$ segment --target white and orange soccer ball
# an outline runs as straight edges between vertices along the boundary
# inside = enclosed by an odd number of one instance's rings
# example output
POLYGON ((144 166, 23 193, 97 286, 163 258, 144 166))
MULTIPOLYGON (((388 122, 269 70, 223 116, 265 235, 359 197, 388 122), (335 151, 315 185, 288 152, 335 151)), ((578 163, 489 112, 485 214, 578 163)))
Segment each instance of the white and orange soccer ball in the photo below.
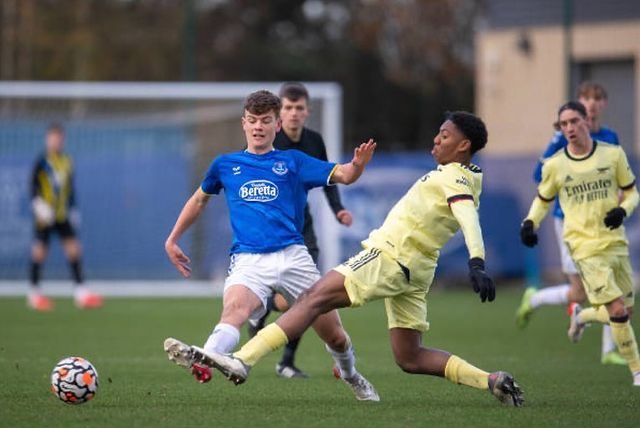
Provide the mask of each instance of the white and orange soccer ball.
POLYGON ((98 386, 98 373, 92 364, 87 360, 81 357, 69 357, 58 362, 52 371, 51 376, 51 390, 60 400, 68 404, 80 404, 90 400, 95 396, 98 386))

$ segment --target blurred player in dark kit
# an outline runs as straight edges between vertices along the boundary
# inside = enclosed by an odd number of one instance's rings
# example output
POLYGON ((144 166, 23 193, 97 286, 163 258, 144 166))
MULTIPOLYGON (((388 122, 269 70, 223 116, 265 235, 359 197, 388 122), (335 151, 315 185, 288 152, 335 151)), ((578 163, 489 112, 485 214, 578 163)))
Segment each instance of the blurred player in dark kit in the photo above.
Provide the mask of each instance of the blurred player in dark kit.
POLYGON ((30 272, 30 289, 28 294, 27 303, 30 308, 41 311, 53 310, 53 302, 41 293, 40 282, 42 265, 47 257, 51 233, 57 233, 61 239, 65 255, 69 263, 75 285, 74 292, 74 302, 78 308, 96 308, 102 306, 104 298, 84 287, 81 263, 81 247, 75 230, 79 221, 75 195, 73 162, 70 156, 64 152, 65 133, 60 124, 51 124, 47 130, 45 140, 45 152, 37 158, 32 174, 31 191, 35 238, 32 246, 30 272))

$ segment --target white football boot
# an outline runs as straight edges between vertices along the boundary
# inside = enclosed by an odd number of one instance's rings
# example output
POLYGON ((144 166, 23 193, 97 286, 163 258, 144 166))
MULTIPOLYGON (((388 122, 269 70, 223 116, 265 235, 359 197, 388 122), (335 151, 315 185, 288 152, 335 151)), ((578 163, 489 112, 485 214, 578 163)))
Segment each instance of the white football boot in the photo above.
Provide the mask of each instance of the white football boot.
POLYGON ((195 361, 193 354, 192 347, 174 338, 167 338, 164 342, 164 349, 168 356, 169 360, 173 361, 178 365, 182 367, 190 369, 195 361))
MULTIPOLYGON (((190 346, 174 338, 167 338, 164 343, 164 348, 168 355, 168 358, 179 366, 191 369, 195 365, 202 365, 216 369, 223 373, 226 377, 237 385, 246 381, 250 368, 241 361, 229 354, 222 354, 214 352, 207 353, 203 349, 196 346, 190 346)), ((197 374, 193 374, 198 378, 197 374)))
POLYGON ((350 378, 342 378, 343 381, 350 386, 357 400, 364 401, 373 401, 377 402, 380 401, 380 397, 371 383, 359 373, 357 371, 354 376, 350 378))
POLYGON ((178 365, 185 368, 190 369, 192 374, 199 383, 206 383, 210 381, 212 377, 211 369, 206 365, 198 363, 198 352, 192 347, 174 338, 167 338, 164 343, 164 349, 167 354, 169 359, 178 365))
POLYGON ((568 337, 571 342, 576 343, 580 340, 584 332, 585 324, 580 322, 578 315, 582 309, 580 305, 576 303, 572 303, 570 310, 570 325, 567 333, 568 337))
POLYGON ((524 403, 524 398, 522 389, 520 387, 515 381, 512 375, 503 371, 499 371, 490 374, 488 379, 489 391, 502 403, 515 407, 521 407, 524 403))
POLYGON ((209 352, 205 353, 202 349, 192 346, 191 348, 194 353, 196 360, 208 366, 216 369, 236 385, 242 384, 247 380, 251 366, 246 365, 241 359, 235 357, 231 354, 226 354, 214 352, 209 352))

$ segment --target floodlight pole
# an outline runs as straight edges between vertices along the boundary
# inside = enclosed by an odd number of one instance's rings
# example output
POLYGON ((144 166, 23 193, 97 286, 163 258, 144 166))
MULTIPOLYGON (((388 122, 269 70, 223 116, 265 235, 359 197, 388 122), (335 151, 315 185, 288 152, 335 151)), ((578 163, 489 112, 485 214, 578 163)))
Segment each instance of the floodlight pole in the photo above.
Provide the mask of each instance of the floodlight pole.
POLYGON ((184 15, 183 28, 183 60, 182 69, 183 81, 196 81, 196 41, 197 31, 196 16, 194 8, 194 0, 187 0, 184 4, 183 11, 184 15))
POLYGON ((565 78, 565 84, 566 98, 567 100, 572 99, 573 95, 572 78, 572 49, 573 45, 572 41, 573 13, 573 0, 564 0, 563 5, 563 23, 564 45, 565 78))

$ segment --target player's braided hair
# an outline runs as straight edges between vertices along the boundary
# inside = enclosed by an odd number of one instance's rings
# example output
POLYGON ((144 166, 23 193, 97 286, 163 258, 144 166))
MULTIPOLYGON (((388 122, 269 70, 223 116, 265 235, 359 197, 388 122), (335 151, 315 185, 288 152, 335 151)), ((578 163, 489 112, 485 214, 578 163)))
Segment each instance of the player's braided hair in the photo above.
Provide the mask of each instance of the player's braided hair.
POLYGON ((278 118, 281 107, 281 102, 279 97, 272 93, 266 90, 259 90, 248 95, 244 103, 244 110, 256 115, 262 115, 273 111, 278 118))
POLYGON ((450 120, 471 142, 471 146, 470 153, 473 154, 485 147, 488 135, 486 127, 483 121, 478 117, 471 113, 463 111, 446 112, 446 120, 450 120))

